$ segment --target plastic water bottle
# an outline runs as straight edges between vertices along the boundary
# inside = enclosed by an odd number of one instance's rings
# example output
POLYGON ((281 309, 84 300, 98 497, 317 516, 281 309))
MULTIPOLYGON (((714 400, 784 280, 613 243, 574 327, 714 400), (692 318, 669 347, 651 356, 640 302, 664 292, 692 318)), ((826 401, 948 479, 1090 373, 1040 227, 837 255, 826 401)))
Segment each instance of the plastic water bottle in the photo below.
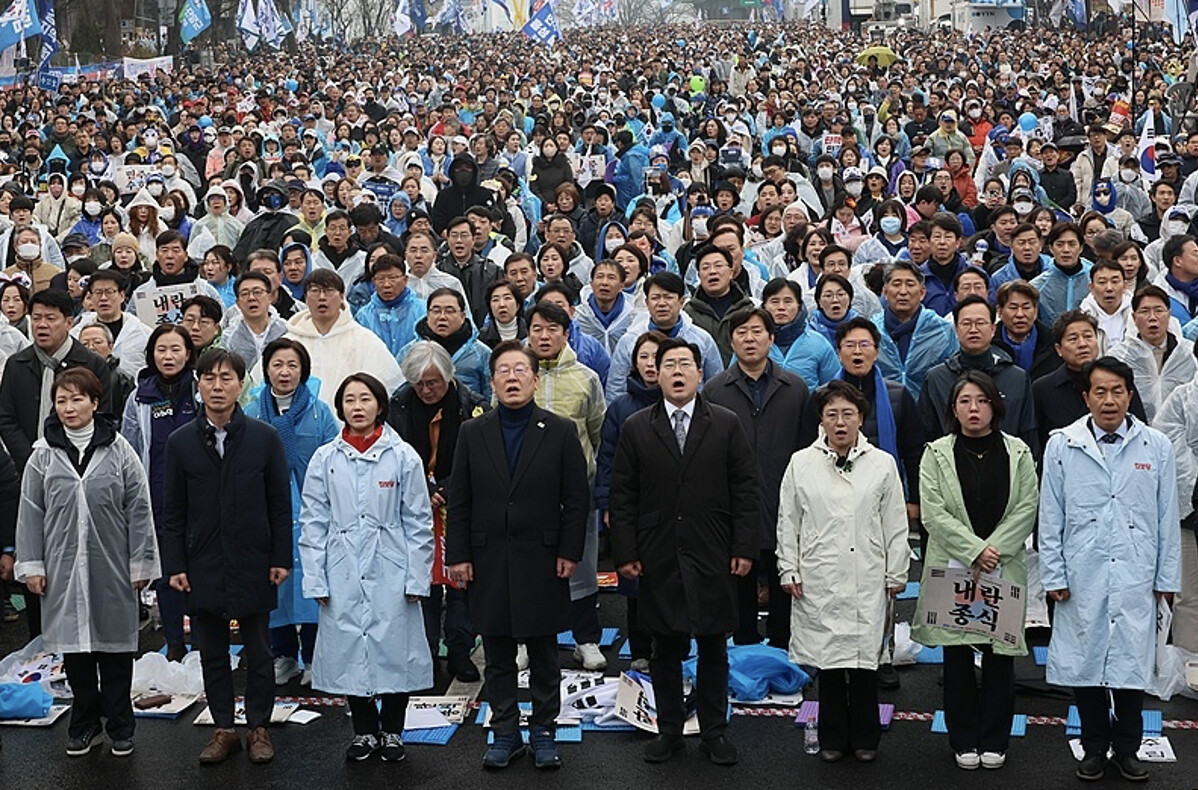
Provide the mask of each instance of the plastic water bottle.
POLYGON ((975 242, 975 249, 970 261, 971 264, 982 268, 985 268, 985 259, 989 248, 986 241, 980 239, 975 242))
POLYGON ((820 751, 817 719, 813 715, 804 726, 804 750, 806 754, 815 755, 820 751))

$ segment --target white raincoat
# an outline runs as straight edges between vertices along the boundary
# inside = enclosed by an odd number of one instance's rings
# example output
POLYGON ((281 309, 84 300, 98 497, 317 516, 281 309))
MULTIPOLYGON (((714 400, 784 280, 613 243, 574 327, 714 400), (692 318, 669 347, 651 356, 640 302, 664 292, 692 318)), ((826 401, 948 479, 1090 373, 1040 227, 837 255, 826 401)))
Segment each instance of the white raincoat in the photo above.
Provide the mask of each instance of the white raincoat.
MULTIPOLYGON (((33 576, 45 576, 47 580, 42 606, 43 637, 47 650, 64 653, 103 652, 135 652, 138 647, 138 595, 132 583, 157 579, 161 573, 147 478, 138 455, 123 437, 115 433, 111 443, 97 447, 81 478, 63 449, 51 447, 44 438, 36 442, 24 473, 18 517, 15 572, 18 582, 33 576)), ((97 419, 96 432, 102 430, 97 419)))
POLYGON ((329 693, 369 696, 422 689, 433 685, 433 671, 420 603, 407 600, 406 596, 429 596, 434 545, 432 512, 420 455, 387 425, 379 439, 363 454, 340 437, 316 450, 304 481, 300 545, 304 597, 329 599, 320 609, 313 672, 313 687, 329 693))
POLYGON ((782 481, 777 528, 777 558, 781 584, 802 584, 802 597, 792 602, 790 657, 793 662, 825 669, 877 669, 882 648, 887 606, 887 588, 905 585, 909 567, 908 526, 903 487, 893 456, 872 446, 862 433, 848 455, 849 463, 841 470, 822 430, 814 445, 793 454, 782 481))

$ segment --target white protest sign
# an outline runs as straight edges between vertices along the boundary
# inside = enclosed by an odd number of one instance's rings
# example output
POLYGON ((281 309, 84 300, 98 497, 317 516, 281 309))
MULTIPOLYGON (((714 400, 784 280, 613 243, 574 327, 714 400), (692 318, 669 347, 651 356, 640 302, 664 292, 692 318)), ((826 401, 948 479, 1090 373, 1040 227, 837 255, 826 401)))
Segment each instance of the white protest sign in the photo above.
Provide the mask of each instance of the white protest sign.
POLYGON ((977 576, 970 569, 931 567, 920 593, 925 605, 924 625, 983 634, 995 638, 998 642, 1014 646, 1019 643, 1023 627, 1024 586, 985 573, 977 576))
POLYGON ((137 164, 135 165, 121 165, 115 169, 113 177, 114 182, 122 194, 134 194, 142 188, 145 184, 146 177, 153 173, 160 172, 159 165, 137 164))
POLYGON ((182 321, 182 306, 185 301, 200 294, 200 288, 197 282, 148 288, 134 292, 134 310, 139 319, 148 326, 153 327, 166 323, 177 324, 182 321))
MULTIPOLYGON (((657 734, 658 730, 656 707, 651 685, 642 685, 626 674, 621 674, 617 694, 615 712, 616 717, 644 731, 657 734)), ((690 715, 683 728, 683 735, 695 735, 700 733, 697 715, 690 715)))
MULTIPOLYGON (((1176 755, 1168 736, 1153 738, 1143 738, 1136 756, 1142 761, 1156 763, 1176 762, 1176 755)), ((1080 739, 1074 738, 1069 740, 1069 745, 1075 760, 1080 761, 1085 758, 1085 754, 1080 739)), ((1113 756, 1113 751, 1108 749, 1108 757, 1113 756)))
POLYGON ((140 59, 127 57, 122 60, 126 79, 135 80, 142 74, 149 74, 152 78, 157 71, 171 72, 173 68, 173 56, 163 56, 154 58, 140 59))

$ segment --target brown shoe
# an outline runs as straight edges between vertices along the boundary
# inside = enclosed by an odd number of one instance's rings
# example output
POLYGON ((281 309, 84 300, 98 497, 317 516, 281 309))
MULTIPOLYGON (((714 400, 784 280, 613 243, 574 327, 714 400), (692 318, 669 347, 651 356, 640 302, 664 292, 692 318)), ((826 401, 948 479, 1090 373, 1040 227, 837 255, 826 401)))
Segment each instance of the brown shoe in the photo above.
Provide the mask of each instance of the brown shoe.
POLYGON ((266 727, 260 726, 251 730, 247 737, 247 746, 250 762, 257 764, 267 763, 273 760, 275 751, 266 727))
POLYGON ((203 764, 216 764, 224 762, 230 755, 240 751, 242 746, 239 736, 232 730, 217 729, 209 743, 199 756, 199 762, 203 764))

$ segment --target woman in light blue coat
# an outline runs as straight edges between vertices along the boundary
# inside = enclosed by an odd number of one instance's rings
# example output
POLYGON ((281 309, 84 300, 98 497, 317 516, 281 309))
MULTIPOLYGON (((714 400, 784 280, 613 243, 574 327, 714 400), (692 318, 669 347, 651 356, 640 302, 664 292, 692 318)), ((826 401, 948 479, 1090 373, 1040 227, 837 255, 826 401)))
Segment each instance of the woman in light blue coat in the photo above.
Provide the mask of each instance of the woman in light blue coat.
POLYGON ((313 688, 347 697, 355 735, 346 753, 347 759, 365 760, 378 750, 384 760, 397 761, 405 757, 401 736, 409 692, 433 686, 433 667, 425 632, 420 599, 429 596, 434 543, 432 514, 424 468, 418 453, 387 424, 388 396, 383 384, 367 373, 355 373, 346 378, 336 393, 337 416, 346 424, 339 438, 320 448, 312 458, 304 484, 300 547, 304 595, 320 603, 313 688))
POLYGON ((303 575, 299 552, 301 494, 309 463, 316 450, 337 437, 338 428, 331 409, 319 399, 320 380, 311 378, 311 360, 306 348, 291 338, 279 338, 268 344, 262 353, 262 371, 268 383, 259 388, 245 408, 246 415, 271 424, 281 436, 288 462, 293 516, 294 573, 278 588, 278 606, 270 615, 271 642, 274 656, 276 685, 284 685, 296 676, 301 676, 301 685, 311 685, 318 618, 318 604, 303 597, 303 575), (303 670, 298 662, 302 658, 303 670))

